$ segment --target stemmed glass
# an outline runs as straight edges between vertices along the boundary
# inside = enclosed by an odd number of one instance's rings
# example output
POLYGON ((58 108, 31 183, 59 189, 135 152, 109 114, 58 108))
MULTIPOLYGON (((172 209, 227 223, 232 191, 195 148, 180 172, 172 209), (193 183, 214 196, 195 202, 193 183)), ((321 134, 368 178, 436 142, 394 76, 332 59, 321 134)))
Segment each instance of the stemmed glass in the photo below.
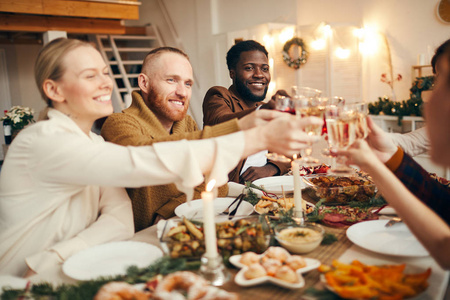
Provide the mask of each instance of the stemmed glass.
MULTIPOLYGON (((301 88, 293 87, 293 93, 294 103, 296 115, 299 118, 313 116, 320 118, 324 118, 325 107, 326 107, 329 98, 320 98, 321 91, 315 89, 303 87, 301 88)), ((312 150, 312 143, 308 143, 308 146, 305 150, 305 155, 297 160, 298 163, 305 166, 312 166, 319 165, 319 160, 311 156, 312 150)), ((322 125, 310 125, 305 128, 305 132, 310 136, 320 136, 322 132, 322 125)))
MULTIPOLYGON (((295 114, 295 108, 292 99, 289 97, 284 96, 280 95, 276 95, 275 100, 275 109, 282 112, 287 112, 291 114, 295 114)), ((267 158, 274 161, 284 162, 286 163, 291 161, 291 159, 281 154, 276 153, 272 152, 270 152, 266 154, 267 158)))
MULTIPOLYGON (((327 127, 329 143, 337 150, 345 150, 358 139, 364 139, 367 135, 367 124, 366 119, 368 111, 367 110, 367 104, 363 103, 357 103, 355 104, 337 106, 333 105, 326 108, 325 116, 326 116, 327 127)), ((354 174, 354 170, 346 165, 347 158, 339 154, 336 158, 336 166, 328 170, 329 173, 342 176, 354 174)))
MULTIPOLYGON (((335 156, 333 155, 332 154, 333 145, 331 141, 328 137, 326 118, 325 113, 324 116, 324 124, 322 130, 322 135, 327 135, 326 141, 327 140, 328 147, 324 149, 322 149, 321 154, 325 157, 331 158, 333 161, 335 156)), ((342 97, 334 96, 336 97, 329 98, 327 102, 327 106, 341 106, 345 105, 345 99, 342 97)))

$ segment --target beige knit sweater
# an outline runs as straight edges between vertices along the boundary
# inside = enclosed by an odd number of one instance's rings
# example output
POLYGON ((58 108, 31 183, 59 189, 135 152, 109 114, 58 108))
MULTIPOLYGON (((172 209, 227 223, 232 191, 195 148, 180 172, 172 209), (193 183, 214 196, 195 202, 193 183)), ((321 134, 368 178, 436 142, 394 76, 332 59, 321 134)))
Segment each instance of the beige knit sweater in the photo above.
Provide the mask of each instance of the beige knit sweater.
MULTIPOLYGON (((122 145, 138 146, 141 145, 150 145, 156 142, 181 140, 182 139, 194 140, 215 137, 235 132, 239 130, 238 124, 236 119, 214 126, 206 126, 202 131, 198 130, 197 123, 188 115, 182 120, 174 123, 172 129, 172 133, 167 132, 152 111, 148 108, 139 92, 133 92, 132 96, 133 100, 131 106, 120 113, 115 113, 107 118, 101 130, 101 135, 108 141, 122 145)), ((158 215, 166 219, 174 216, 174 210, 177 206, 186 201, 186 195, 178 190, 173 183, 168 185, 153 186, 138 188, 127 188, 128 195, 130 196, 132 202, 135 230, 139 231, 152 225, 158 215)), ((195 188, 194 195, 194 199, 199 199, 201 191, 205 190, 204 184, 195 188)), ((226 185, 219 188, 219 196, 225 196, 229 190, 226 185)))

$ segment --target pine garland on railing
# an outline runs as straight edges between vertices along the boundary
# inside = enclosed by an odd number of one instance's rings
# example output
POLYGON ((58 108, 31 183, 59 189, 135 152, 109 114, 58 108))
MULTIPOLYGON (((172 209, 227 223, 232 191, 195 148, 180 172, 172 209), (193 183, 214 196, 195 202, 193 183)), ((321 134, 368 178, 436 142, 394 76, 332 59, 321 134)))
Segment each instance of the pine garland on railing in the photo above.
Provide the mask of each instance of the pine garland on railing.
POLYGON ((434 81, 434 76, 428 76, 426 77, 418 77, 411 87, 410 92, 410 99, 401 101, 391 101, 388 96, 383 97, 379 97, 377 102, 371 103, 368 104, 369 113, 373 115, 387 115, 398 116, 398 123, 400 127, 404 116, 422 116, 422 111, 423 101, 421 95, 422 91, 424 91, 432 89, 434 81))

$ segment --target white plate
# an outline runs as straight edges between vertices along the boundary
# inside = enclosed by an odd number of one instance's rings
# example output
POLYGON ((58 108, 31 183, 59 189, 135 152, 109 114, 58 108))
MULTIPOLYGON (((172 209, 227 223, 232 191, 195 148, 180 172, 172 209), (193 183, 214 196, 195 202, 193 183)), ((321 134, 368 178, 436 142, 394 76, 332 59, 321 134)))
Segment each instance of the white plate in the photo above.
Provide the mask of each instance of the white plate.
POLYGON ((70 277, 79 280, 91 280, 103 276, 115 276, 125 274, 128 267, 134 265, 140 268, 149 266, 155 260, 163 256, 162 252, 158 247, 146 243, 130 241, 123 241, 119 242, 114 242, 98 245, 81 251, 75 254, 65 261, 63 265, 63 272, 70 277))
MULTIPOLYGON (((203 205, 203 201, 200 199, 197 200, 194 200, 189 203, 184 203, 175 208, 175 213, 178 217, 182 218, 184 215, 187 219, 202 218, 203 205)), ((234 198, 223 197, 225 198, 216 198, 214 201, 214 208, 216 215, 220 214, 236 199, 234 198)), ((250 203, 246 201, 242 201, 236 213, 236 216, 245 216, 249 215, 253 213, 253 207, 250 203)), ((222 215, 220 218, 216 217, 216 221, 223 221, 229 217, 226 215, 222 215)), ((230 211, 234 208, 237 202, 231 207, 230 211)))
MULTIPOLYGON (((397 214, 396 210, 392 207, 388 205, 389 206, 386 206, 380 210, 379 209, 378 214, 383 215, 395 215, 397 214)), ((373 210, 372 211, 372 212, 378 210, 378 208, 373 210)))
POLYGON ((349 227, 346 232, 347 237, 355 244, 361 247, 374 252, 393 256, 412 257, 420 257, 429 256, 428 252, 410 231, 404 223, 398 223, 390 227, 385 227, 385 224, 390 220, 373 220, 358 223, 349 227))
POLYGON ((27 285, 28 281, 29 280, 20 277, 9 275, 1 275, 0 278, 0 296, 1 296, 3 292, 3 288, 20 289, 25 289, 27 285))
POLYGON ((305 273, 312 270, 317 269, 321 264, 319 260, 303 257, 307 265, 303 268, 298 269, 297 272, 299 279, 298 283, 290 283, 271 276, 266 276, 254 279, 249 280, 245 278, 244 274, 248 267, 240 263, 241 255, 234 255, 229 258, 230 263, 231 263, 238 268, 242 269, 236 274, 235 279, 236 284, 247 287, 248 286, 253 286, 269 282, 285 288, 292 289, 302 288, 305 284, 304 278, 301 274, 305 273))
POLYGON ((273 176, 271 177, 267 177, 258 179, 252 182, 252 183, 261 187, 267 192, 279 195, 282 195, 283 190, 285 193, 291 193, 294 191, 294 187, 293 176, 273 176), (283 189, 282 191, 281 185, 282 187, 283 185, 283 189))

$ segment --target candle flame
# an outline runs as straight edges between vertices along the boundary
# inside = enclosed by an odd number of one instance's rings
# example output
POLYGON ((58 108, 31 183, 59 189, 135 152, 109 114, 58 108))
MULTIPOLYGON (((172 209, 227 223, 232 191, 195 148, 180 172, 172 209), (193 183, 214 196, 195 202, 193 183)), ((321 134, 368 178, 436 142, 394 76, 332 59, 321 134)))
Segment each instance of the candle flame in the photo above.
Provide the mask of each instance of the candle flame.
POLYGON ((216 183, 216 181, 217 180, 213 179, 209 181, 206 187, 206 191, 209 192, 211 192, 214 187, 216 183))
POLYGON ((293 156, 293 160, 296 160, 297 158, 297 154, 294 154, 293 156))

